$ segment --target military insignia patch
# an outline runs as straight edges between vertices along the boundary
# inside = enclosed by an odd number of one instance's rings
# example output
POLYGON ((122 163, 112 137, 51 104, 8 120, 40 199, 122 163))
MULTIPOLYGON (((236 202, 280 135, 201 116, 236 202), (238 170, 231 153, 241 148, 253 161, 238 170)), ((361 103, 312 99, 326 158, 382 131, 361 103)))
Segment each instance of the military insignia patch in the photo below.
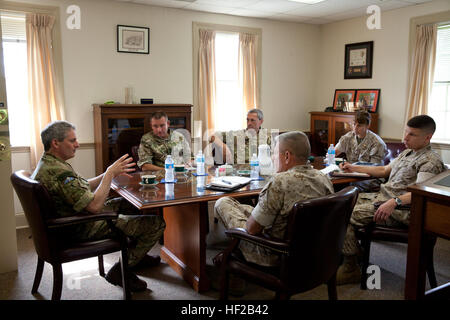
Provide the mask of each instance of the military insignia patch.
POLYGON ((75 179, 74 177, 68 177, 64 180, 64 184, 65 184, 69 183, 75 179))

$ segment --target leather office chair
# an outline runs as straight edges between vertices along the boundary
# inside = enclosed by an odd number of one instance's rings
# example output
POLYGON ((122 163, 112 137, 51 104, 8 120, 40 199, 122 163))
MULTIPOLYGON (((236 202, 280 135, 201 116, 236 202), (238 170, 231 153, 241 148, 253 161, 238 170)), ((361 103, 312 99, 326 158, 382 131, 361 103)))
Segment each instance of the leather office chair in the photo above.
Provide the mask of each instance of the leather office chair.
POLYGON ((31 179, 29 173, 22 170, 11 174, 11 181, 24 210, 31 231, 34 244, 38 257, 36 272, 32 289, 33 294, 37 292, 43 272, 44 262, 51 263, 53 270, 53 285, 52 300, 60 300, 63 280, 62 263, 98 256, 100 276, 104 276, 103 255, 121 250, 122 283, 124 299, 128 300, 131 296, 126 275, 128 271, 127 238, 119 233, 118 237, 96 241, 69 243, 58 237, 51 231, 56 228, 74 224, 103 220, 107 221, 111 228, 115 228, 111 220, 117 218, 117 213, 109 212, 94 214, 85 212, 72 216, 60 218, 56 218, 56 213, 52 199, 45 187, 37 181, 31 179))
MULTIPOLYGON (((363 259, 361 269, 361 278, 360 289, 367 290, 367 269, 369 264, 371 241, 384 241, 404 243, 408 244, 408 230, 407 226, 403 227, 396 227, 376 225, 375 223, 370 223, 369 225, 355 230, 355 234, 357 239, 361 240, 361 244, 363 251, 363 259)), ((433 252, 436 241, 436 237, 431 235, 425 235, 426 238, 424 250, 426 259, 426 270, 431 288, 437 287, 437 282, 434 269, 433 258, 433 252)))
POLYGON ((228 283, 229 273, 235 274, 240 277, 272 290, 276 291, 275 299, 288 299, 294 294, 310 290, 322 284, 327 282, 329 299, 337 300, 336 281, 336 271, 342 259, 342 248, 347 226, 357 198, 358 192, 356 187, 348 187, 336 193, 315 199, 297 202, 293 207, 288 219, 287 229, 284 239, 271 239, 263 235, 254 236, 247 233, 245 229, 230 229, 225 233, 234 239, 229 247, 218 256, 214 261, 220 268, 220 299, 228 299, 228 283), (238 249, 239 241, 248 241, 263 246, 281 254, 281 263, 279 267, 264 267, 246 261, 238 249))

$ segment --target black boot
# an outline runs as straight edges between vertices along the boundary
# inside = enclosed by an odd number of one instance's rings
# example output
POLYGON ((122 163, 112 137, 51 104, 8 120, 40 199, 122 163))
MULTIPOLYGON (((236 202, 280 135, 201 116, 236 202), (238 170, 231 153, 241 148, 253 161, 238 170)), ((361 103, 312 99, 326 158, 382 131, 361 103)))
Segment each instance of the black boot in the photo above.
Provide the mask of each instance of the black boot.
MULTIPOLYGON (((121 264, 118 262, 114 264, 114 265, 108 272, 105 277, 106 280, 110 283, 114 285, 117 285, 122 286, 122 281, 121 264)), ((133 273, 129 271, 128 274, 128 282, 130 287, 130 291, 135 292, 145 291, 147 287, 147 283, 144 281, 140 279, 133 273)))

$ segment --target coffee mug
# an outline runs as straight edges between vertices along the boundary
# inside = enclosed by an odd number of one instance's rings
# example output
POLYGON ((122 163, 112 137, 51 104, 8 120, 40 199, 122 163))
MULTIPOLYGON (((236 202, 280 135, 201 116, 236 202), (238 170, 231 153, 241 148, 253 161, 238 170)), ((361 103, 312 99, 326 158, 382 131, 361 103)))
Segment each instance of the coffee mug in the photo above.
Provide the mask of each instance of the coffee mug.
POLYGON ((185 171, 185 167, 182 163, 181 165, 176 165, 174 166, 175 172, 183 172, 185 171))
POLYGON ((140 178, 142 179, 142 183, 145 184, 154 184, 156 180, 156 176, 154 175, 144 175, 140 178))

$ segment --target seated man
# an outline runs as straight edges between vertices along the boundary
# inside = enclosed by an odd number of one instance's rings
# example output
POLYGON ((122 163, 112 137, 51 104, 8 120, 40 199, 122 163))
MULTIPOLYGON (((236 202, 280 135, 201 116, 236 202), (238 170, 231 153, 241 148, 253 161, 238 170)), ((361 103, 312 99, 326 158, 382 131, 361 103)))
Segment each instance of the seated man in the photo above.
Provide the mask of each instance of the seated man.
MULTIPOLYGON (((126 235, 135 239, 137 243, 135 247, 128 249, 128 263, 131 268, 154 265, 159 263, 160 258, 151 257, 146 254, 160 238, 165 228, 165 223, 162 217, 154 215, 143 215, 122 198, 108 199, 112 179, 120 175, 126 175, 134 170, 132 160, 128 155, 124 155, 108 167, 104 173, 94 178, 87 180, 75 172, 67 160, 74 157, 76 150, 79 146, 73 125, 65 121, 56 121, 51 123, 41 132, 41 136, 45 151, 31 177, 44 185, 54 201, 57 212, 60 217, 71 216, 83 211, 95 213, 106 211, 116 211, 120 214, 114 225, 126 235)), ((60 237, 69 240, 87 241, 105 238, 113 234, 106 221, 97 221, 55 229, 56 234, 60 237)), ((115 285, 122 285, 120 262, 117 262, 109 271, 105 277, 107 281, 115 285)), ((142 291, 146 289, 147 285, 145 281, 141 280, 134 274, 130 272, 130 291, 142 291)))
POLYGON ((191 156, 191 154, 189 142, 185 139, 184 135, 176 131, 169 133, 169 128, 170 122, 166 113, 162 112, 157 112, 152 115, 150 124, 153 131, 147 133, 142 136, 138 152, 139 159, 137 165, 144 171, 157 171, 164 170, 165 162, 167 155, 172 155, 175 164, 189 163, 191 156))
POLYGON ((363 172, 375 177, 390 178, 387 182, 380 186, 380 191, 376 193, 361 193, 355 206, 348 226, 343 248, 344 262, 338 269, 337 278, 337 284, 356 283, 360 281, 361 272, 357 263, 357 255, 361 250, 353 229, 362 227, 372 222, 390 226, 409 225, 410 210, 397 210, 398 206, 411 203, 411 193, 406 191, 408 186, 416 183, 420 183, 445 170, 441 157, 431 149, 430 142, 436 127, 434 120, 430 116, 420 115, 410 119, 407 124, 403 141, 407 149, 389 164, 385 166, 360 166, 347 163, 343 165, 344 170, 351 172, 363 172), (385 202, 376 209, 373 204, 380 201, 385 202))
POLYGON ((217 163, 221 164, 226 161, 229 164, 240 164, 249 163, 249 160, 254 153, 258 154, 258 146, 264 144, 271 145, 271 137, 269 132, 265 129, 260 129, 263 122, 263 112, 259 109, 251 109, 247 114, 247 126, 246 130, 241 130, 219 133, 211 137, 210 142, 215 146, 217 163))
MULTIPOLYGON (((230 197, 222 197, 215 203, 215 215, 219 217, 226 228, 245 228, 252 235, 265 233, 272 237, 282 239, 285 233, 289 213, 296 202, 326 195, 334 192, 332 183, 326 175, 307 164, 310 153, 310 145, 307 137, 304 133, 296 131, 282 134, 276 138, 273 159, 276 172, 260 193, 256 207, 242 204, 230 197)), ((275 266, 279 264, 279 256, 272 251, 245 241, 241 241, 240 249, 246 260, 264 266, 275 266)))
MULTIPOLYGON (((371 121, 371 115, 366 111, 358 111, 355 115, 353 126, 353 130, 342 136, 335 148, 335 154, 345 153, 347 161, 351 163, 358 162, 369 162, 379 165, 383 164, 383 160, 387 152, 387 148, 385 143, 379 136, 368 129, 371 121)), ((375 179, 358 182, 354 184, 360 191, 367 192, 374 190, 378 190, 382 180, 380 179, 375 179)))

